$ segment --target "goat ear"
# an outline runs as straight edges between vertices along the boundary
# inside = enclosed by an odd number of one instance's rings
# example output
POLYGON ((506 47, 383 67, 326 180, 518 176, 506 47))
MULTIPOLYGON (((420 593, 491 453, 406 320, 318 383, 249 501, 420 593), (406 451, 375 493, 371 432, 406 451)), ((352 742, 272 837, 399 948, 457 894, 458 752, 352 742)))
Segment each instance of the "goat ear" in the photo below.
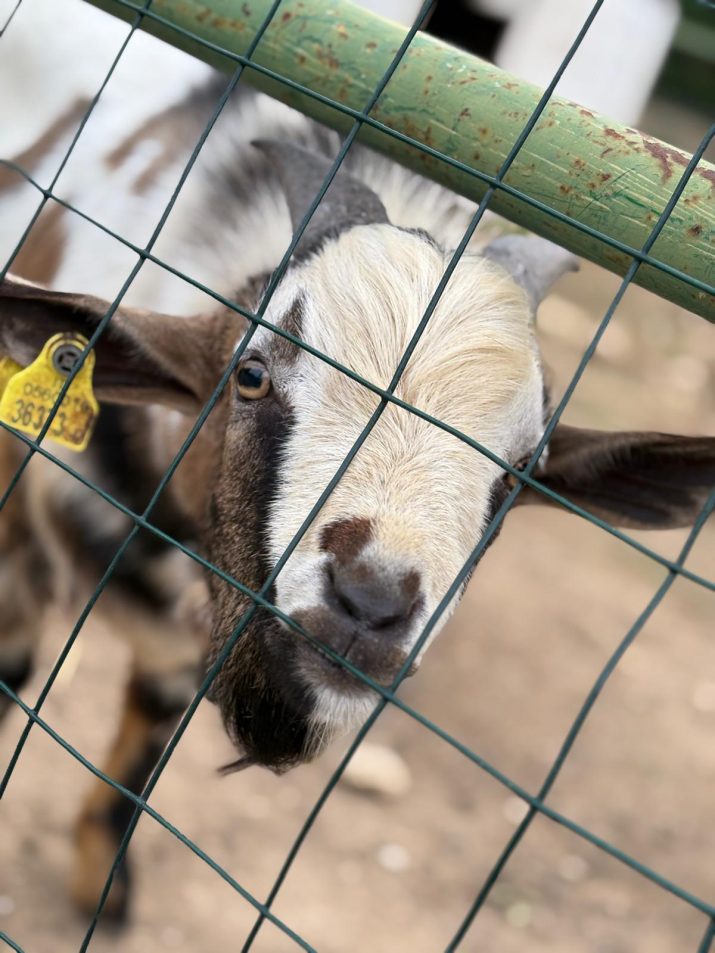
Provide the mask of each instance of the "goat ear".
POLYGON ((515 235, 505 235, 495 240, 484 249, 483 255, 504 268, 511 276, 513 280, 525 290, 534 313, 554 283, 567 272, 578 270, 579 265, 578 260, 573 254, 546 240, 535 236, 515 235))
MULTIPOLYGON (((95 346, 94 388, 99 400, 114 403, 138 404, 161 403, 186 412, 195 412, 211 389, 213 360, 210 347, 217 339, 208 326, 213 323, 212 317, 181 318, 128 308, 118 308, 95 346)), ((89 339, 109 308, 109 303, 92 296, 54 292, 20 280, 0 281, 0 355, 8 356, 23 366, 33 361, 47 340, 58 332, 76 332, 89 339)))
MULTIPOLYGON (((313 249, 324 239, 334 237, 353 226, 388 222, 387 214, 379 197, 368 187, 340 168, 303 234, 299 247, 301 251, 313 249)), ((251 143, 262 151, 274 168, 287 200, 294 230, 299 226, 333 165, 330 160, 295 145, 269 140, 258 140, 251 143)))
MULTIPOLYGON (((603 432, 558 425, 548 445, 548 455, 543 469, 536 473, 538 481, 591 513, 618 526, 643 529, 662 529, 692 525, 715 484, 715 437, 691 437, 652 433, 603 432)), ((519 502, 558 505, 537 491, 525 486, 517 498, 519 502)))

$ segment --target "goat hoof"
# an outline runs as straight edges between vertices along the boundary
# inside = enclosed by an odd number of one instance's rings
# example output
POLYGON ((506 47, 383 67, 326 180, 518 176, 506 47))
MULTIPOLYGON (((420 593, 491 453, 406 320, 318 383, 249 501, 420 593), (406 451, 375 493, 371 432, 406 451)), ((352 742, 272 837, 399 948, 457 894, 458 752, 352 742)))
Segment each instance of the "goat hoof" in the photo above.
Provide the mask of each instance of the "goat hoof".
MULTIPOLYGON (((30 654, 23 654, 18 657, 13 658, 11 662, 6 659, 0 659, 0 679, 18 695, 32 673, 33 661, 30 654)), ((4 693, 0 691, 0 722, 5 716, 12 708, 18 707, 14 701, 4 693)))
MULTIPOLYGON (((129 904, 129 884, 126 875, 126 865, 123 861, 115 874, 113 883, 101 913, 99 924, 114 929, 122 928, 128 922, 129 904)), ((85 916, 94 917, 108 871, 104 870, 98 877, 94 871, 82 869, 75 872, 70 885, 70 896, 77 909, 85 916)))
MULTIPOLYGON (((94 916, 108 875, 115 858, 119 844, 114 833, 101 823, 83 820, 78 827, 78 854, 70 883, 70 897, 82 915, 94 916)), ((112 885, 103 907, 99 923, 105 926, 116 929, 125 925, 128 919, 130 892, 130 873, 125 857, 115 872, 112 885)))

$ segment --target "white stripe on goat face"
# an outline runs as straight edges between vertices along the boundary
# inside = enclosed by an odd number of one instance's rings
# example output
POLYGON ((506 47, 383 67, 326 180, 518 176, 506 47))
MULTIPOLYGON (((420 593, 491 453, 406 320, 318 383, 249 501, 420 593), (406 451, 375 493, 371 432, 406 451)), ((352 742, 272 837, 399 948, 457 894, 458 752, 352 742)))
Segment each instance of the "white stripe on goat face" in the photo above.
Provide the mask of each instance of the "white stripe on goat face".
MULTIPOLYGON (((326 605, 326 570, 332 555, 325 551, 325 530, 339 521, 369 521, 369 532, 353 555, 382 581, 418 574, 420 601, 400 635, 402 652, 407 653, 483 532, 501 469, 476 450, 415 415, 390 403, 277 579, 277 604, 283 612, 299 618, 326 605)), ((483 259, 465 255, 450 279, 396 389, 397 396, 467 434, 511 462, 535 447, 542 432, 542 376, 526 298, 503 270, 483 259)), ((302 339, 380 387, 387 387, 452 257, 421 236, 386 225, 357 226, 331 242, 283 281, 266 317, 277 324, 298 298, 302 304, 302 339)), ((277 561, 380 402, 377 395, 303 350, 289 368, 271 367, 273 379, 292 409, 293 421, 284 449, 269 525, 270 556, 277 561)), ((258 347, 267 345, 271 332, 261 329, 254 338, 258 347)))

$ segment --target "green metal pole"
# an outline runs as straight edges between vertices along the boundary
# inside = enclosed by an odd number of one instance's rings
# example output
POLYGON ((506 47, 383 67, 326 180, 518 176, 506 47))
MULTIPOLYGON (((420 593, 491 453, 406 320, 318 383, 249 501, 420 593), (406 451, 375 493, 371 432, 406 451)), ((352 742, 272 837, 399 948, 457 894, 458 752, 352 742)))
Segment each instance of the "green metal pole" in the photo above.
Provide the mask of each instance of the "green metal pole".
MULTIPOLYGON (((573 219, 632 248, 640 250, 691 156, 676 148, 555 96, 506 176, 505 183, 567 217, 558 218, 499 189, 490 208, 511 221, 547 238, 621 275, 631 263, 628 255, 571 225, 573 219)), ((370 117, 375 120, 488 176, 494 176, 540 98, 539 89, 425 34, 418 35, 370 117)), ((254 55, 255 63, 353 110, 361 110, 404 38, 404 29, 344 0, 284 0, 254 55)), ((652 257, 698 281, 700 289, 644 263, 634 281, 711 321, 715 321, 715 166, 702 160, 651 252, 652 257)), ((220 68, 233 70, 236 61, 204 45, 194 36, 241 56, 268 12, 271 0, 154 0, 141 28, 220 68)), ((406 166, 478 202, 489 183, 372 126, 365 125, 360 139, 406 166)), ((250 67, 245 78, 271 95, 330 126, 345 131, 354 118, 250 67)), ((124 20, 133 20, 141 6, 128 0, 87 0, 124 20)))

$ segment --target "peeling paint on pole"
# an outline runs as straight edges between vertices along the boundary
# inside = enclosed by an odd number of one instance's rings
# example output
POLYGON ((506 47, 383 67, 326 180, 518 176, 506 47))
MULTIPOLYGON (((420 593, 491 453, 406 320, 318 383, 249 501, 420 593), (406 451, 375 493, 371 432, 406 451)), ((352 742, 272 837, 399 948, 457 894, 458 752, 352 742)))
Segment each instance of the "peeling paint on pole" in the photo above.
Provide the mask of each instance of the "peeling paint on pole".
MULTIPOLYGON (((508 171, 505 183, 562 214, 637 250, 642 247, 691 157, 687 153, 555 96, 508 171)), ((418 34, 372 113, 371 118, 488 176, 496 173, 538 102, 541 90, 426 35, 418 34)), ((284 0, 257 49, 253 62, 353 110, 361 110, 404 39, 405 29, 342 0, 284 0)), ((715 283, 715 167, 703 161, 698 166, 651 252, 652 257, 710 287, 715 283)), ((270 0, 153 0, 150 11, 172 24, 234 54, 242 55, 268 13, 270 0)), ((620 275, 632 261, 628 255, 500 189, 492 199, 491 208, 513 222, 546 237, 620 275)), ((405 165, 476 201, 482 197, 489 183, 376 128, 365 125, 359 138, 405 165)), ((346 131, 355 119, 249 66, 245 79, 277 98, 336 129, 346 131)), ((642 265, 635 282, 715 322, 714 296, 649 265, 642 265)), ((218 67, 233 70, 236 61, 151 17, 144 17, 142 28, 218 67)), ((88 0, 125 20, 134 19, 139 7, 122 0, 88 0)))

